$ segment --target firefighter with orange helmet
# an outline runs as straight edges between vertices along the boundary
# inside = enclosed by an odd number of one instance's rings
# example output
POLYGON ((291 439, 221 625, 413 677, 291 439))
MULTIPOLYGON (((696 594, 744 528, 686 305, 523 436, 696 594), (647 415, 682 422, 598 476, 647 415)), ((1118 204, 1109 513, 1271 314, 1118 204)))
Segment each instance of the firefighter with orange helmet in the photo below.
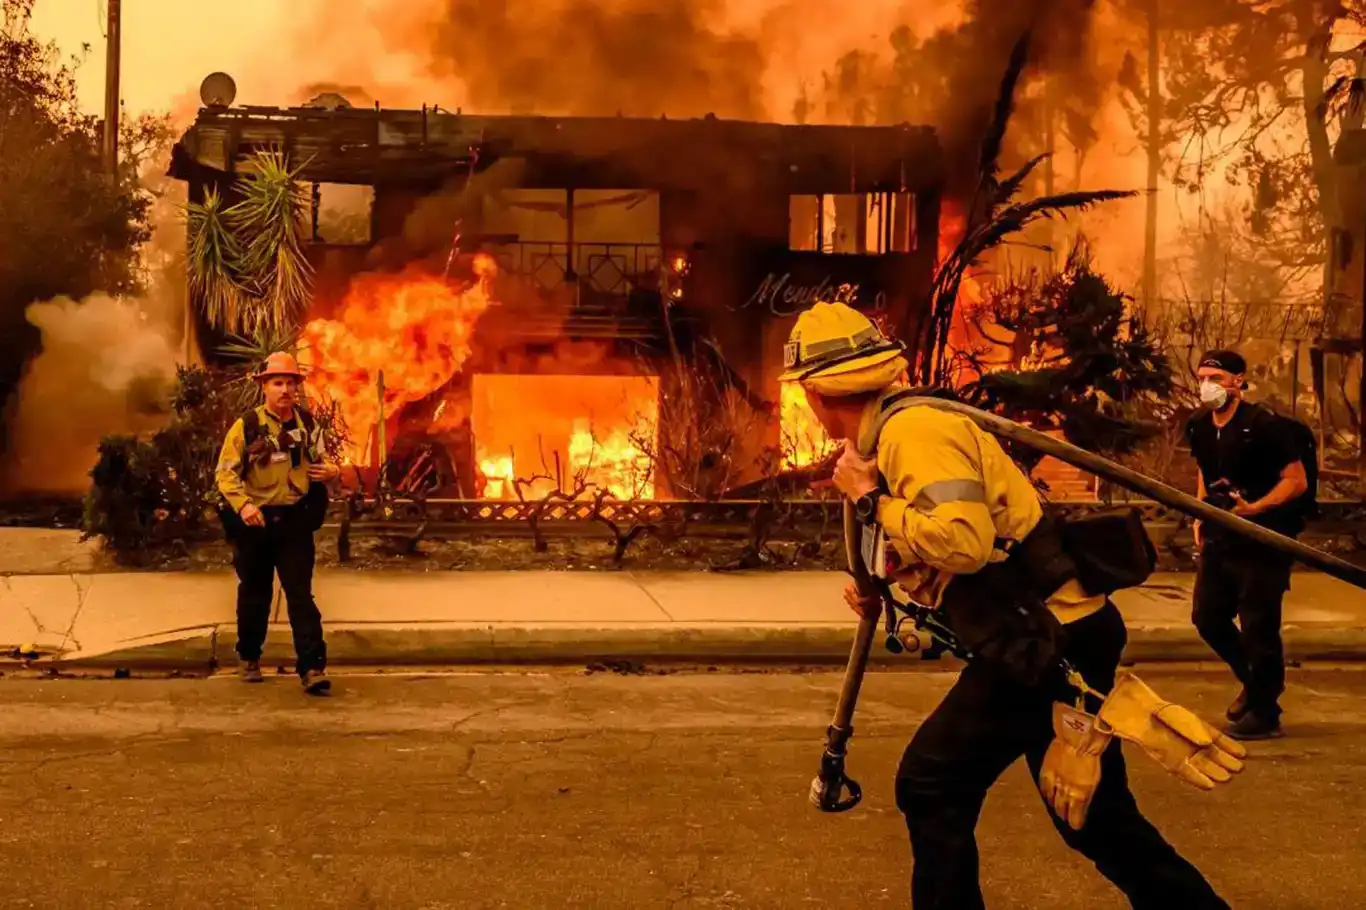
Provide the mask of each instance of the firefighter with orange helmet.
MULTIPOLYGON (((920 910, 982 908, 975 826, 988 790, 1009 766, 1023 756, 1067 845, 1085 856, 1139 908, 1223 908, 1229 906, 1141 813, 1129 788, 1120 740, 1130 740, 1190 784, 1209 789, 1240 769, 1245 751, 1184 709, 1163 701, 1137 678, 1117 671, 1127 635, 1122 616, 1107 596, 1089 594, 1069 570, 1058 532, 1031 483, 993 437, 964 416, 929 407, 897 405, 909 396, 905 351, 865 316, 842 303, 818 303, 800 315, 785 348, 783 382, 801 383, 813 412, 832 439, 847 441, 834 475, 835 486, 855 504, 872 570, 892 580, 909 599, 933 608, 973 654, 950 691, 914 734, 896 774, 896 803, 906 817, 913 855, 912 904, 920 910)), ((883 608, 878 598, 861 598, 852 584, 846 597, 860 616, 883 608)))
POLYGON ((262 389, 263 404, 246 412, 229 429, 220 452, 215 479, 224 504, 219 509, 226 535, 234 547, 234 565, 239 580, 237 596, 237 646, 243 678, 248 682, 263 682, 260 662, 268 628, 277 572, 284 592, 296 653, 296 670, 308 694, 323 694, 332 686, 326 675, 327 654, 320 614, 313 597, 312 582, 315 560, 314 532, 321 526, 328 504, 326 484, 339 476, 341 469, 326 456, 322 429, 300 401, 304 376, 294 356, 279 351, 270 355, 254 377, 262 389))

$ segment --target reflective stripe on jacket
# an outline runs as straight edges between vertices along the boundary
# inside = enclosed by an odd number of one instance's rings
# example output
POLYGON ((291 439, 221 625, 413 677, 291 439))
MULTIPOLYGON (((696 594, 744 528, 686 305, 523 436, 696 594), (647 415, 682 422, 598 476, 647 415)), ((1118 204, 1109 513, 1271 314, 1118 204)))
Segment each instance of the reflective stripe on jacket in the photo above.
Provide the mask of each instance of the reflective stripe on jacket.
MULTIPOLYGON (((934 605, 950 575, 975 573, 991 562, 1003 560, 1010 543, 1025 538, 1044 514, 1036 489, 994 438, 966 417, 924 406, 907 407, 889 417, 876 441, 870 438, 882 403, 881 397, 868 405, 860 424, 858 448, 866 453, 876 447, 878 467, 891 492, 879 504, 878 519, 906 570, 896 578, 917 601, 934 605)), ((1074 580, 1055 593, 1048 603, 1061 622, 1073 622, 1102 607, 1104 597, 1089 597, 1074 580)), ((887 394, 905 391, 894 387, 887 394)))

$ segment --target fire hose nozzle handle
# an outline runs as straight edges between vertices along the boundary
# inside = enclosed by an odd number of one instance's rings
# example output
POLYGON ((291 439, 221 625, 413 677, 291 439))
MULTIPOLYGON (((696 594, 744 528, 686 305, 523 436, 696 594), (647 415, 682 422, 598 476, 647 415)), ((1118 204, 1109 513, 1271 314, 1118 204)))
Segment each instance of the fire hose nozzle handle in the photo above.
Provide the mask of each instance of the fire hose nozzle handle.
POLYGON ((854 808, 862 801, 862 791, 860 785, 844 773, 844 762, 843 757, 826 752, 822 758, 820 773, 813 779, 810 789, 809 796, 811 803, 824 813, 838 813, 848 811, 854 808), (848 798, 841 799, 841 793, 847 790, 848 798))

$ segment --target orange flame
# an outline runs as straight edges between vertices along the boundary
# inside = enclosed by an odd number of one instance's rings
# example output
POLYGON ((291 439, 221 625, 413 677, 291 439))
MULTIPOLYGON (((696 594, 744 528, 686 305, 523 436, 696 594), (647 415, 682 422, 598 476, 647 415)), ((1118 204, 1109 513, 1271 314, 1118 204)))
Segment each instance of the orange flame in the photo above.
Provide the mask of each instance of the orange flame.
POLYGON ((493 258, 481 254, 474 259, 475 282, 462 288, 427 275, 362 275, 354 280, 334 319, 312 319, 303 329, 301 343, 311 364, 309 381, 320 401, 337 403, 350 435, 348 462, 359 465, 371 465, 374 455, 372 444, 379 414, 378 379, 383 372, 385 419, 392 418, 404 405, 422 399, 443 386, 459 371, 472 352, 471 340, 479 316, 495 303, 491 286, 498 269, 493 258))
MULTIPOLYGON (((969 273, 964 273, 960 284, 946 348, 946 357, 952 364, 957 354, 974 351, 991 344, 973 324, 967 313, 981 305, 984 298, 984 290, 980 282, 969 273)), ((965 211, 951 200, 944 200, 941 212, 938 254, 941 264, 967 232, 967 216, 965 211)), ((951 386, 958 387, 980 378, 979 372, 960 360, 949 378, 951 386)))
POLYGON ((828 436, 810 408, 803 388, 798 383, 782 383, 780 397, 780 415, 782 462, 784 470, 811 466, 822 461, 835 450, 836 445, 828 436))
POLYGON ((653 498, 655 489, 651 451, 657 435, 658 379, 651 376, 604 376, 479 374, 474 377, 473 429, 476 441, 476 463, 483 482, 482 498, 510 500, 521 497, 537 500, 555 492, 572 493, 581 481, 588 496, 603 491, 619 499, 653 498))

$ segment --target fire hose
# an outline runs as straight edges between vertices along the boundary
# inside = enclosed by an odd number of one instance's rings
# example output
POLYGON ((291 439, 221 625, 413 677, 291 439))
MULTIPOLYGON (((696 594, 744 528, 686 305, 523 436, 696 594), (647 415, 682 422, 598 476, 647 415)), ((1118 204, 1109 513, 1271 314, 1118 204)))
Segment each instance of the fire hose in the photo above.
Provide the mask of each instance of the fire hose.
MULTIPOLYGON (((1288 554, 1299 561, 1358 588, 1366 589, 1366 569, 1244 519, 1113 461, 1003 417, 958 402, 940 398, 918 397, 907 400, 919 406, 933 407, 969 418, 984 430, 1091 473, 1191 517, 1220 526, 1236 534, 1288 554)), ((834 717, 829 727, 819 773, 810 786, 810 801, 823 812, 842 812, 854 808, 862 799, 861 787, 845 773, 846 748, 853 733, 852 720, 879 620, 874 616, 862 618, 855 636, 834 717)), ((892 600, 889 585, 873 577, 863 562, 858 540, 859 532, 851 501, 843 504, 845 544, 849 570, 862 597, 878 596, 885 604, 889 650, 900 651, 894 616, 897 611, 907 612, 918 627, 955 655, 967 659, 949 628, 938 621, 933 610, 915 604, 901 605, 892 600)))

